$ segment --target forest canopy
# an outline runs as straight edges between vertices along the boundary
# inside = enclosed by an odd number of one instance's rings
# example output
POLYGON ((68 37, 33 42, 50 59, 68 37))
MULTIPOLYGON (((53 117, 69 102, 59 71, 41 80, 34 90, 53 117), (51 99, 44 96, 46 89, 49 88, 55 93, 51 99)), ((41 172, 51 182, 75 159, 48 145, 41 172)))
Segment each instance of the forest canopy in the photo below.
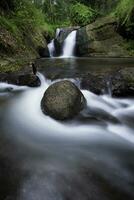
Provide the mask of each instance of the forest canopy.
MULTIPOLYGON (((61 26, 69 26, 76 25, 83 26, 92 22, 99 16, 108 15, 113 14, 117 19, 121 27, 123 26, 128 32, 130 31, 133 36, 134 22, 134 0, 77 0, 0 0, 0 9, 3 16, 6 13, 10 19, 6 24, 10 25, 14 20, 14 24, 23 28, 27 24, 32 27, 35 26, 46 26, 50 31, 55 28, 61 26)), ((1 16, 0 24, 7 20, 7 16, 4 20, 1 16)))

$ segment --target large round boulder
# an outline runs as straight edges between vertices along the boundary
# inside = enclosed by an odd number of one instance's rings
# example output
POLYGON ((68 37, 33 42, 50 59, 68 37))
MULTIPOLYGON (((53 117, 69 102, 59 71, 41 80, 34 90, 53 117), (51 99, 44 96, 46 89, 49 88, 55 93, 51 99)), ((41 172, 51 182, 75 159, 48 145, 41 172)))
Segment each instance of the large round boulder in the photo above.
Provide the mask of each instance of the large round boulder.
POLYGON ((58 120, 62 120, 69 119, 73 118, 76 115, 83 109, 86 104, 86 101, 83 95, 80 90, 79 90, 75 84, 67 80, 65 80, 63 81, 57 82, 51 85, 46 91, 41 101, 41 106, 43 113, 44 113, 58 120))

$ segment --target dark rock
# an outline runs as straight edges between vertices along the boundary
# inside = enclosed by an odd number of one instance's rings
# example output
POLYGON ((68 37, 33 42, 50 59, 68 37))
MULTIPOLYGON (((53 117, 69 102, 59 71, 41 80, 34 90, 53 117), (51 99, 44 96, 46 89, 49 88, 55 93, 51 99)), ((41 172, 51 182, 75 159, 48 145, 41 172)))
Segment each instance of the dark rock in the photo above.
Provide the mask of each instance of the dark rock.
POLYGON ((44 113, 58 120, 63 120, 72 118, 76 115, 83 109, 86 104, 86 101, 83 95, 80 90, 76 87, 76 85, 69 81, 65 80, 66 81, 62 81, 55 83, 48 88, 44 94, 44 95, 41 102, 41 106, 43 113, 44 113))
POLYGON ((112 78, 111 84, 112 94, 114 96, 121 97, 134 96, 134 68, 129 67, 127 68, 121 69, 120 71, 116 72, 116 73, 112 78))
POLYGON ((50 57, 50 55, 48 47, 42 48, 44 47, 39 47, 38 50, 38 54, 39 52, 40 57, 50 57))
POLYGON ((24 74, 10 73, 12 74, 8 73, 1 73, 0 76, 0 82, 6 82, 10 84, 13 84, 21 86, 37 87, 40 86, 41 82, 40 84, 40 79, 36 76, 32 74, 24 74))
POLYGON ((110 78, 106 76, 106 77, 103 75, 98 74, 94 75, 89 73, 81 79, 81 88, 84 89, 90 90, 92 92, 98 95, 103 94, 108 92, 108 78, 110 78))
POLYGON ((77 31, 76 43, 77 49, 77 55, 80 56, 88 56, 86 57, 93 56, 114 57, 124 57, 129 56, 129 52, 123 48, 124 41, 122 37, 117 32, 117 23, 115 19, 111 17, 103 17, 105 18, 100 18, 98 19, 94 22, 93 23, 81 28, 77 31))
POLYGON ((35 87, 40 86, 41 82, 40 84, 40 80, 37 76, 30 74, 26 74, 28 75, 22 75, 18 77, 18 85, 25 85, 31 87, 35 87))
POLYGON ((84 89, 90 90, 92 92, 98 95, 103 94, 107 94, 111 93, 113 95, 111 96, 120 97, 125 97, 134 96, 134 68, 132 67, 127 67, 114 72, 110 72, 106 74, 102 74, 98 73, 94 74, 89 73, 82 78, 81 79, 81 88, 84 89))
POLYGON ((54 39, 54 42, 55 50, 53 54, 55 55, 53 56, 60 56, 62 53, 62 49, 63 43, 61 43, 56 39, 54 39))

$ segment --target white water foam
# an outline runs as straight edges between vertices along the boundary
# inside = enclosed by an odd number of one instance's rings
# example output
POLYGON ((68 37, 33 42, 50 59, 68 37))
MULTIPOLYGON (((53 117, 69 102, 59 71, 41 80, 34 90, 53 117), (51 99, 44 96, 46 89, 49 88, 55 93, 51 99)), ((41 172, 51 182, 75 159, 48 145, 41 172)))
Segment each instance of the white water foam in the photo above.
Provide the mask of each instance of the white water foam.
MULTIPOLYGON (((20 96, 13 100, 9 109, 8 114, 8 119, 18 125, 18 129, 21 127, 26 127, 33 130, 32 134, 47 136, 55 138, 62 138, 72 140, 87 140, 101 139, 105 139, 106 137, 110 137, 115 135, 128 141, 134 143, 133 127, 129 126, 121 117, 126 114, 131 116, 134 120, 134 99, 115 99, 105 95, 101 96, 98 96, 86 90, 81 90, 87 101, 88 108, 83 115, 93 116, 97 116, 100 120, 105 122, 105 125, 90 122, 86 124, 75 120, 71 120, 70 122, 66 123, 60 122, 55 120, 50 117, 43 114, 40 107, 40 103, 42 98, 45 91, 49 86, 52 82, 50 80, 46 80, 40 73, 39 77, 41 81, 41 86, 38 88, 32 88, 34 89, 29 88, 24 91, 20 96), (111 117, 116 119, 120 122, 114 122, 111 120, 109 120, 111 117)), ((13 86, 17 89, 20 88, 17 86, 13 86)))

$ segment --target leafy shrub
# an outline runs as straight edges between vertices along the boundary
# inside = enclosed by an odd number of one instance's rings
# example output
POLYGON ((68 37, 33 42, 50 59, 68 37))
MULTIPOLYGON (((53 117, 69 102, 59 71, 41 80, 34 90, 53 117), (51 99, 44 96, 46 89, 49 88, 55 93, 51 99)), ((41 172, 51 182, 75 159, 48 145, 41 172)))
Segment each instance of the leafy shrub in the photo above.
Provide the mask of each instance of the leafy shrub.
POLYGON ((115 11, 115 15, 118 21, 120 29, 122 30, 120 31, 124 33, 123 34, 126 38, 130 38, 134 39, 134 0, 121 0, 118 5, 115 11))
POLYGON ((92 9, 92 8, 85 5, 81 3, 77 3, 73 5, 72 4, 70 11, 70 18, 71 22, 75 25, 78 25, 83 26, 90 23, 94 21, 97 16, 97 15, 96 11, 92 9))
POLYGON ((21 28, 23 30, 27 28, 27 29, 31 29, 31 32, 35 26, 35 29, 38 25, 38 27, 42 25, 44 22, 44 16, 39 9, 38 9, 34 6, 35 5, 29 2, 25 2, 25 3, 21 5, 21 7, 16 10, 13 17, 15 22, 17 26, 21 28))
POLYGON ((131 23, 132 20, 134 20, 134 0, 121 0, 118 5, 115 11, 115 14, 121 24, 126 24, 131 23))

